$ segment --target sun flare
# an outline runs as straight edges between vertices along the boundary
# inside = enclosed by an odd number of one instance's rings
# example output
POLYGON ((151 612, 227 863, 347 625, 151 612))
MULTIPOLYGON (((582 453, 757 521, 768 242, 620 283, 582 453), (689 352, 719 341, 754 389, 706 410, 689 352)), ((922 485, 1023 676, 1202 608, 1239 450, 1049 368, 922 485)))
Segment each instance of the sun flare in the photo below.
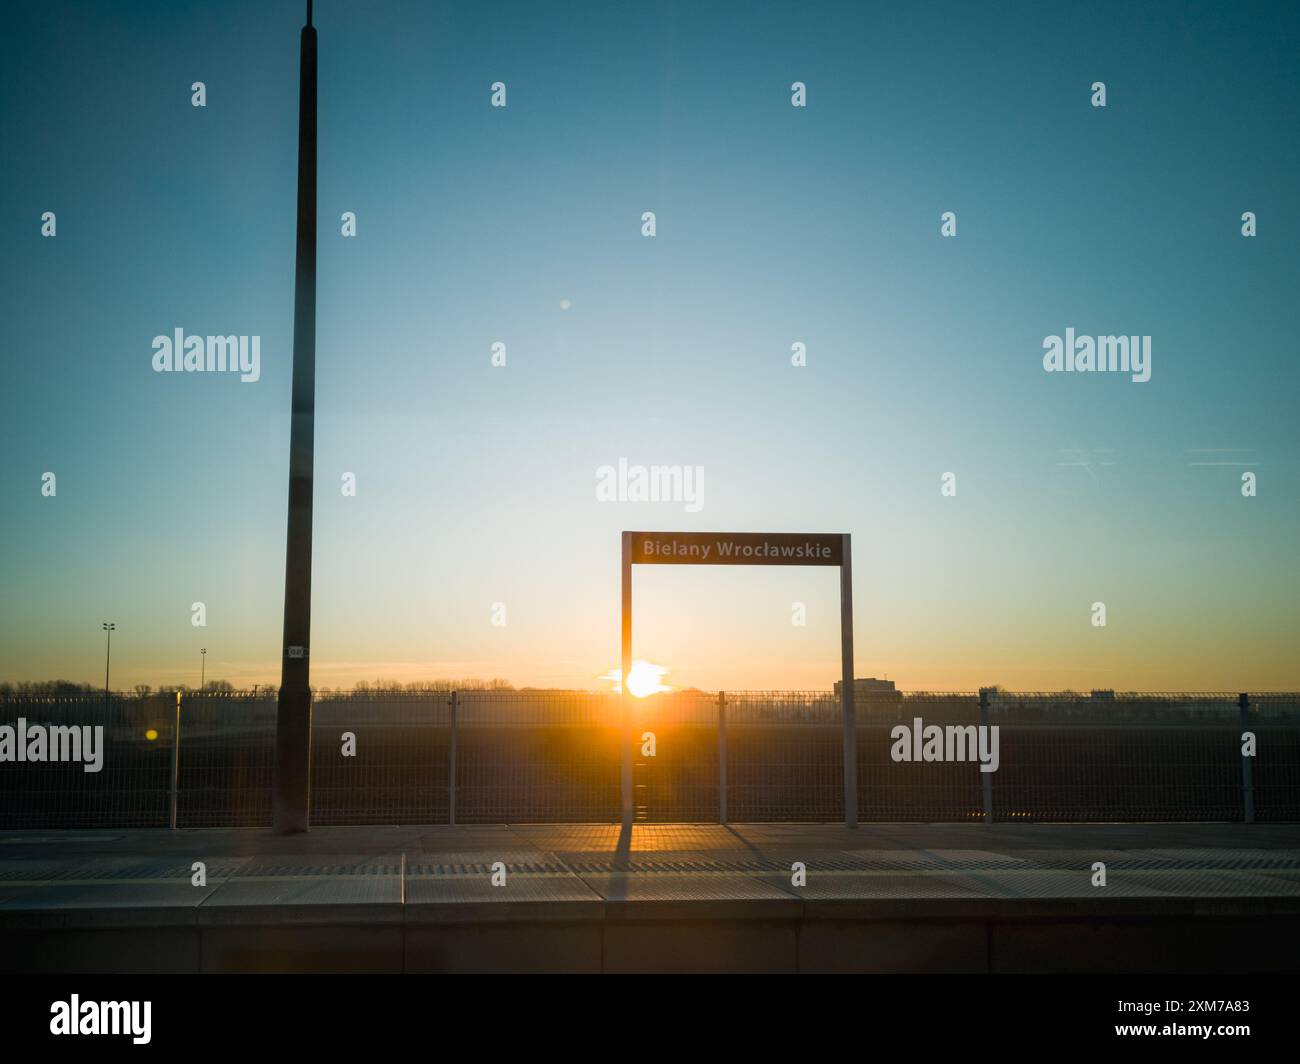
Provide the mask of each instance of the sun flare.
MULTIPOLYGON (((640 699, 656 693, 671 691, 671 687, 660 682, 669 670, 667 667, 636 659, 628 673, 628 692, 640 699)), ((615 691, 621 693, 622 689, 620 670, 614 669, 598 678, 611 681, 615 691)))

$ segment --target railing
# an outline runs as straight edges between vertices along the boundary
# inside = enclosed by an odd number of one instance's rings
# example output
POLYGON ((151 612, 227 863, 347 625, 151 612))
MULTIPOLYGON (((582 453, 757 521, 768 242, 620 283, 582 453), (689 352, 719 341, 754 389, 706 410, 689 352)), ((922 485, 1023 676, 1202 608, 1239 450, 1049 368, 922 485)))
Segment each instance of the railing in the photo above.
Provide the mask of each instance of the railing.
MULTIPOLYGON (((977 694, 920 693, 859 696, 857 711, 858 804, 862 821, 1300 821, 1300 694, 1111 694, 1011 693, 994 690, 977 694), (978 760, 897 760, 899 734, 916 720, 964 740, 982 726, 998 728, 998 770, 981 773, 978 760)), ((616 695, 578 692, 486 690, 443 694, 320 695, 313 705, 312 819, 315 824, 614 822, 619 819, 620 700, 616 695)), ((80 762, 0 761, 0 828, 269 826, 277 707, 272 694, 172 694, 163 695, 6 696, 0 714, 3 727, 104 727, 103 768, 88 774, 80 762)), ((649 822, 834 822, 844 818, 839 700, 829 692, 684 692, 633 701, 635 818, 649 822)))

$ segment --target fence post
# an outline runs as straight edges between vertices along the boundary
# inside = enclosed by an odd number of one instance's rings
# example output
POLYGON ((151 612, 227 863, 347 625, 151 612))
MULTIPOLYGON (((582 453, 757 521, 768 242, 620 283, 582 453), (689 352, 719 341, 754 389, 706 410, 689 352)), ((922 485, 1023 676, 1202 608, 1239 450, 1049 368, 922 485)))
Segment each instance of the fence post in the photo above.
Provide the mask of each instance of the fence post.
MULTIPOLYGON (((1253 788, 1253 758, 1243 753, 1241 758, 1242 770, 1242 780, 1244 815, 1244 823, 1255 823, 1255 814, 1253 788)), ((1248 693, 1240 693, 1239 698, 1240 724, 1242 731, 1248 730, 1250 701, 1248 693)), ((1238 742, 1242 742, 1239 736, 1238 742)))
POLYGON ((456 780, 458 713, 459 692, 453 690, 450 699, 450 742, 449 765, 449 824, 453 827, 456 823, 456 780))
POLYGON ((728 822, 727 781, 726 720, 726 699, 725 692, 719 691, 718 696, 718 762, 719 784, 719 823, 725 826, 728 822))
MULTIPOLYGON (((982 786, 982 799, 984 820, 986 824, 993 824, 992 781, 992 774, 980 770, 982 786)), ((989 702, 987 689, 981 689, 979 693, 979 711, 981 734, 985 734, 989 724, 989 702)))
POLYGON ((172 751, 171 756, 171 777, 169 795, 169 826, 171 830, 177 830, 178 812, 179 752, 180 738, 182 693, 177 689, 176 697, 172 751))

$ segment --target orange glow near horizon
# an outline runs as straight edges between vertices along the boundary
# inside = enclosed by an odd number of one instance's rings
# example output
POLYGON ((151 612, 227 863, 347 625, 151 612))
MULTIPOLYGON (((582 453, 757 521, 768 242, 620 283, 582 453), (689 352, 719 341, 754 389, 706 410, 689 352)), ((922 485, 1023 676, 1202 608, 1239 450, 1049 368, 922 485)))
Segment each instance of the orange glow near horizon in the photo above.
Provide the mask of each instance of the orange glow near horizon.
MULTIPOLYGON (((645 698, 652 694, 670 691, 671 687, 661 682, 663 676, 670 670, 666 667, 641 660, 635 660, 628 674, 628 690, 635 698, 645 698)), ((622 693, 621 670, 613 669, 597 678, 611 681, 615 692, 622 693)))

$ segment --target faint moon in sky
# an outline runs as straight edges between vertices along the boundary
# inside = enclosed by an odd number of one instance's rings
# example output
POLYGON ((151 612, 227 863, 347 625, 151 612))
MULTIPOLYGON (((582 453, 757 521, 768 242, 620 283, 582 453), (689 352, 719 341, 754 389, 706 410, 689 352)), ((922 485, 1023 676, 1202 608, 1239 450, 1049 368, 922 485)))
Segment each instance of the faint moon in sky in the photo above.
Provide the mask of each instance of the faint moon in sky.
POLYGON ((561 310, 569 310, 572 304, 570 300, 566 298, 561 299, 559 305, 561 310))

